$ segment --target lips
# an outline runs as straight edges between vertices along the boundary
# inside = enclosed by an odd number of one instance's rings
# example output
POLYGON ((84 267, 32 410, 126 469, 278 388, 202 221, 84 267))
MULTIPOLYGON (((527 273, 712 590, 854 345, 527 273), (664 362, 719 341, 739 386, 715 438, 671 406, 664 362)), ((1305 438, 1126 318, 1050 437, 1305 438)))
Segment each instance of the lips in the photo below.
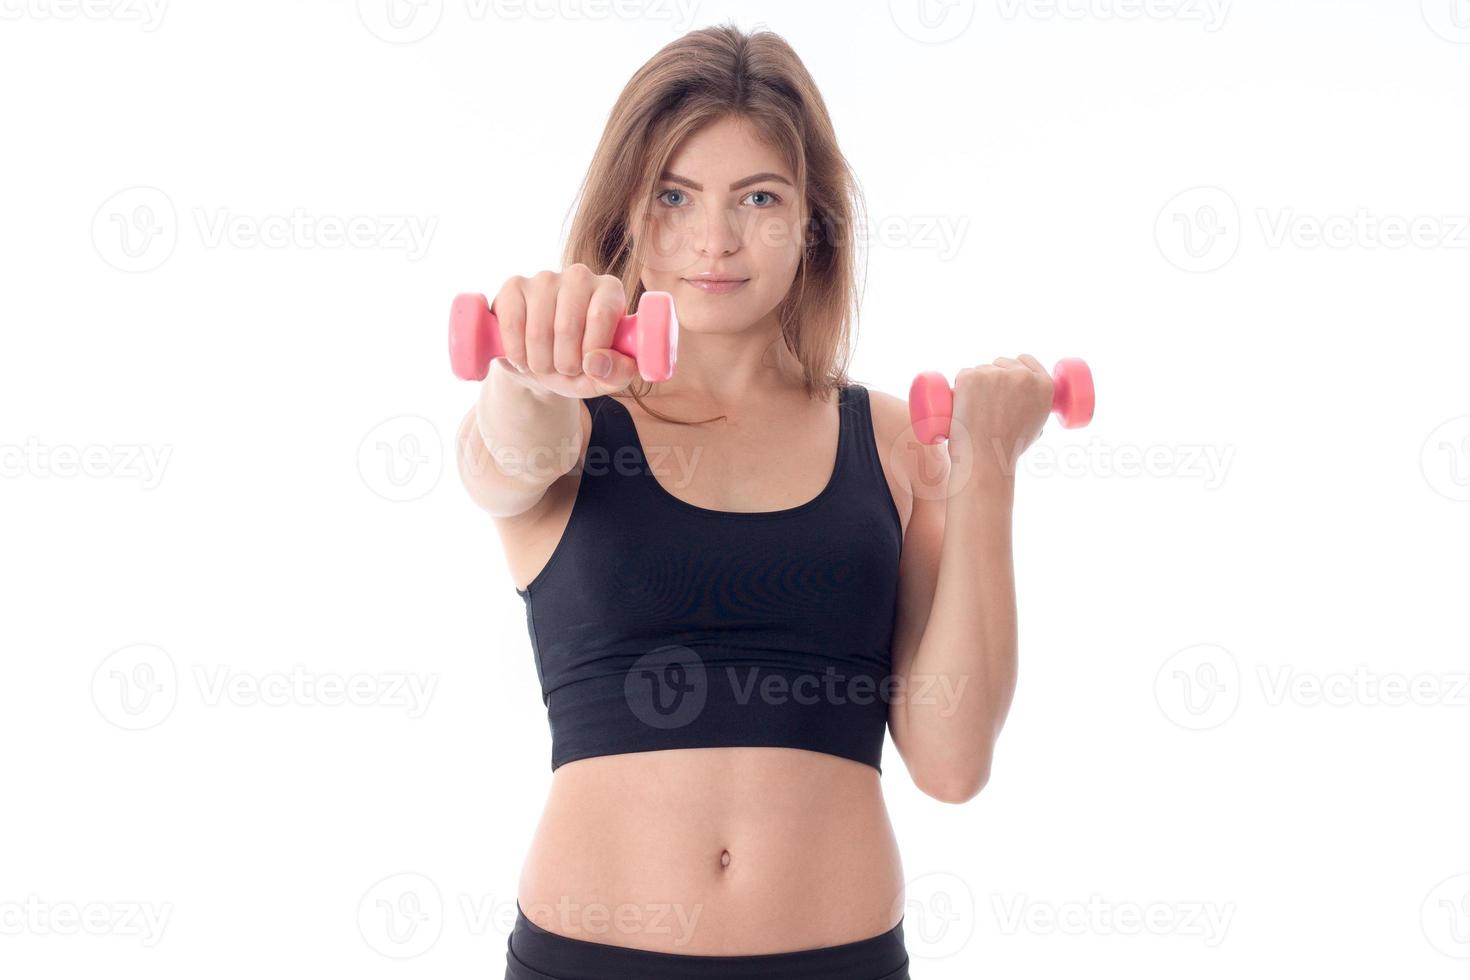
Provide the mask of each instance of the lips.
POLYGON ((717 294, 729 293, 743 287, 749 280, 734 278, 702 278, 696 277, 683 280, 692 287, 706 293, 717 294))

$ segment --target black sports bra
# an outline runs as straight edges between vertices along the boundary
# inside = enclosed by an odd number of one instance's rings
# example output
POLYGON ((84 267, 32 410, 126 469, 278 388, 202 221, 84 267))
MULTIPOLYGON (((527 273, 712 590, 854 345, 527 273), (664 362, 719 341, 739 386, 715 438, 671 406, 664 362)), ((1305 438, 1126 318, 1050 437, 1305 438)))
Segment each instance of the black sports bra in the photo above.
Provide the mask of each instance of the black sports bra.
MULTIPOLYGON (((575 759, 639 751, 708 746, 782 746, 822 752, 866 763, 879 770, 893 681, 889 676, 903 526, 880 465, 866 388, 854 383, 840 390, 838 451, 830 481, 816 497, 793 508, 761 512, 718 511, 687 503, 665 490, 649 467, 627 406, 607 395, 584 400, 593 421, 580 483, 566 528, 546 565, 521 594, 526 603, 528 627, 552 737, 552 769, 575 759)), ((656 457, 661 473, 676 468, 656 457)))

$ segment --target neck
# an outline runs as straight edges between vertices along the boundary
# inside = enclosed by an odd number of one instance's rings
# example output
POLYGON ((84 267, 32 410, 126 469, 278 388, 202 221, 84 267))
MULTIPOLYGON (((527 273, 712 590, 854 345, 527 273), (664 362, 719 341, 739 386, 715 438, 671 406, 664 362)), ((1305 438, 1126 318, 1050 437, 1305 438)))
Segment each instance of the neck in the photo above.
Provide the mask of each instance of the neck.
POLYGON ((802 386, 802 368, 782 337, 779 323, 774 313, 744 330, 728 333, 680 333, 677 364, 672 379, 655 385, 651 399, 707 406, 726 406, 791 391, 802 386))

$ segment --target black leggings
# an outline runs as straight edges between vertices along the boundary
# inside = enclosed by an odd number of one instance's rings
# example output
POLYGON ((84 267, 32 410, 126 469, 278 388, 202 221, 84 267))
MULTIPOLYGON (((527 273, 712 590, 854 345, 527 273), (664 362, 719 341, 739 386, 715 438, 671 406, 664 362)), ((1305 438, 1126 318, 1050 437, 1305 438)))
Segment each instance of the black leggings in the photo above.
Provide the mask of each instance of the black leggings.
POLYGON ((777 954, 730 956, 705 956, 661 953, 569 938, 547 931, 526 918, 517 902, 517 917, 509 939, 505 980, 757 980, 909 980, 908 959, 904 946, 902 921, 890 931, 872 938, 836 946, 777 954))

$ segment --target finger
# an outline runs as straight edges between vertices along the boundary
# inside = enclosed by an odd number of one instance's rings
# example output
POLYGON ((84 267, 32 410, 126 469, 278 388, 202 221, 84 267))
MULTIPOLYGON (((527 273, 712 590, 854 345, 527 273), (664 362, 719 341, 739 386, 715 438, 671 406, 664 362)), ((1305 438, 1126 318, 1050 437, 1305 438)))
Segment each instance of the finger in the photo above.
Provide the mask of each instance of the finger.
POLYGON ((588 308, 596 282, 591 270, 585 264, 575 263, 565 269, 561 275, 554 318, 554 345, 553 360, 556 371, 565 376, 574 377, 580 374, 582 369, 583 336, 588 308))
POLYGON ((526 346, 524 338, 526 315, 526 301, 523 291, 526 280, 519 276, 514 276, 505 283, 492 304, 492 311, 496 316, 505 359, 518 371, 526 371, 526 346))
POLYGON ((607 348, 597 348, 586 351, 585 360, 587 366, 586 375, 599 395, 620 391, 626 388, 638 373, 636 359, 607 348), (608 373, 602 377, 593 373, 597 366, 594 362, 600 357, 607 357, 608 373))
POLYGON ((993 361, 993 365, 1004 368, 1019 367, 1023 366, 1017 360, 1007 357, 998 357, 993 361))
POLYGON ((526 300, 525 341, 527 366, 534 374, 554 374, 554 322, 559 276, 555 273, 543 270, 532 277, 525 286, 526 300))
POLYGON ((586 326, 579 355, 591 350, 611 348, 615 335, 617 324, 626 311, 628 300, 621 280, 611 275, 597 276, 586 317, 586 326))
POLYGON ((1017 357, 1020 362, 1030 369, 1042 373, 1048 373, 1042 365, 1036 358, 1029 354, 1022 354, 1017 357))

